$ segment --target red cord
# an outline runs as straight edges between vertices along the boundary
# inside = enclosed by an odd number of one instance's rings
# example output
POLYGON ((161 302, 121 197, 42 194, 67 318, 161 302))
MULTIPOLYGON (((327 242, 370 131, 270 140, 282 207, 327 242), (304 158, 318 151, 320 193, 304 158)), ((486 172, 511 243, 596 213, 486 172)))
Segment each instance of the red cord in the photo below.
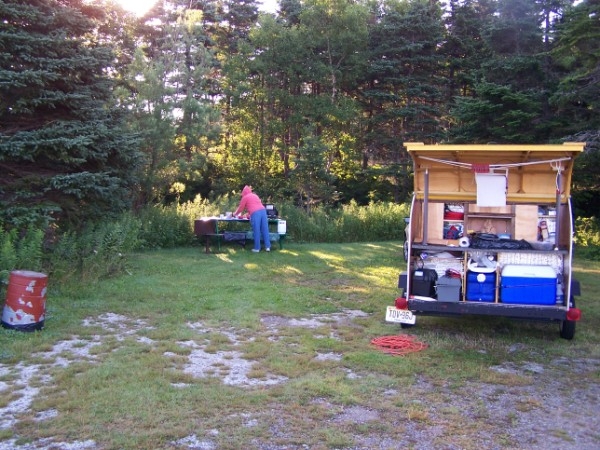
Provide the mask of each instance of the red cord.
POLYGON ((409 353, 417 352, 428 348, 428 344, 423 343, 416 340, 415 336, 409 335, 398 335, 394 336, 385 336, 372 339, 371 343, 381 348, 382 352, 398 356, 403 356, 409 353))

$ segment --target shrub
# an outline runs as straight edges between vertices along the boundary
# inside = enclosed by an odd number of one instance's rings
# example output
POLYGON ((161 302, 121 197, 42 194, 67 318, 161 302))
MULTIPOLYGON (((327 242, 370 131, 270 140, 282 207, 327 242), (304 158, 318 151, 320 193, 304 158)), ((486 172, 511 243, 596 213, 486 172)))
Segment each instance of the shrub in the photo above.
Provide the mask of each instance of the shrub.
POLYGON ((240 198, 238 195, 232 195, 226 194, 217 198, 211 202, 207 199, 203 199, 199 194, 193 201, 182 203, 176 207, 178 212, 188 217, 193 225, 193 220, 202 217, 216 216, 227 211, 235 211, 239 204, 240 198))
MULTIPOLYGON (((5 231, 0 227, 0 295, 12 270, 21 269, 48 272, 56 280, 92 281, 127 271, 127 254, 132 251, 145 249, 168 248, 191 245, 196 241, 193 232, 194 220, 200 217, 217 215, 221 212, 235 210, 239 201, 238 197, 225 195, 212 202, 198 197, 194 201, 168 207, 162 206, 147 207, 136 216, 128 212, 118 220, 93 224, 78 232, 67 232, 58 236, 50 243, 44 241, 44 231, 37 229, 31 229, 19 234, 16 229, 5 231)), ((360 206, 353 202, 338 208, 315 207, 310 214, 288 202, 282 201, 276 203, 280 216, 287 220, 287 231, 289 238, 299 242, 354 242, 380 240, 399 240, 403 238, 404 220, 409 214, 409 205, 384 202, 373 202, 366 206, 360 206)), ((575 240, 578 256, 589 259, 600 259, 600 220, 592 218, 577 218, 575 222, 575 240)))
POLYGON ((588 259, 600 259, 600 222, 596 217, 587 218, 577 217, 575 221, 575 242, 578 255, 588 259))

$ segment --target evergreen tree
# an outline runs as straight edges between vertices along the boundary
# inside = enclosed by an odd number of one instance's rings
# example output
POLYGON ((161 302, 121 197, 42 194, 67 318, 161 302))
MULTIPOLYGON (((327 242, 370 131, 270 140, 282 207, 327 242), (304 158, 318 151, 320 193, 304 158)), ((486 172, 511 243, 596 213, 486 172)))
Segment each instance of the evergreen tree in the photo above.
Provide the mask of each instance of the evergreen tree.
MULTIPOLYGON (((402 146, 403 141, 512 142, 541 142, 566 138, 596 141, 598 134, 598 55, 598 0, 583 0, 571 8, 567 0, 281 0, 279 14, 257 14, 257 0, 163 0, 142 19, 123 13, 112 0, 0 0, 0 104, 0 220, 16 225, 60 219, 76 224, 83 218, 102 217, 130 206, 132 199, 146 203, 192 199, 196 194, 226 193, 247 182, 264 191, 297 198, 306 203, 395 198, 403 202, 411 189, 410 162, 402 146), (118 109, 113 98, 118 93, 118 109)), ((596 152, 588 150, 582 159, 587 177, 578 181, 580 187, 595 186, 596 152)))
POLYGON ((249 33, 256 23, 258 18, 258 6, 256 0, 225 0, 224 5, 224 19, 223 26, 226 45, 221 45, 221 49, 228 49, 228 54, 232 54, 236 52, 238 44, 248 41, 249 33))
POLYGON ((139 159, 136 138, 122 129, 123 111, 116 108, 112 94, 113 82, 106 76, 115 60, 112 49, 98 29, 105 19, 102 10, 82 1, 61 2, 54 0, 2 0, 0 4, 0 46, 3 50, 0 56, 0 194, 0 221, 18 228, 32 223, 42 227, 54 220, 61 226, 79 226, 85 219, 93 220, 131 207, 131 191, 135 184, 139 159))
POLYGON ((280 0, 279 4, 280 6, 279 17, 289 25, 297 25, 300 21, 300 14, 302 10, 302 5, 300 0, 280 0))
POLYGON ((551 98, 551 103, 556 109, 558 118, 557 135, 565 140, 586 142, 586 149, 584 154, 577 158, 573 178, 573 191, 574 203, 578 213, 597 217, 600 210, 600 48, 600 3, 596 0, 584 0, 566 12, 563 18, 558 23, 556 29, 556 41, 552 51, 553 61, 561 79, 551 98))
POLYGON ((375 22, 370 29, 369 44, 369 64, 365 73, 364 86, 360 92, 366 117, 363 145, 362 169, 369 176, 377 175, 393 179, 396 190, 393 198, 403 202, 411 187, 408 172, 410 160, 402 145, 404 141, 438 142, 443 134, 440 122, 442 117, 443 59, 438 49, 445 37, 441 9, 437 3, 425 1, 383 1, 376 12, 375 22), (379 167, 379 173, 372 174, 372 167, 379 167))
POLYGON ((555 66, 559 73, 560 82, 551 99, 553 105, 557 108, 562 127, 561 131, 562 135, 600 129, 600 3, 596 0, 584 0, 565 14, 564 18, 557 24, 557 38, 552 53, 555 66))
POLYGON ((490 53, 474 72, 473 91, 466 97, 456 97, 454 109, 450 110, 456 125, 449 131, 450 138, 456 142, 503 142, 507 143, 546 142, 551 131, 550 120, 551 113, 547 105, 548 74, 544 62, 544 33, 540 25, 540 6, 529 0, 501 0, 496 3, 497 9, 480 32, 490 53))
POLYGON ((467 0, 450 0, 445 20, 446 26, 446 35, 440 50, 447 62, 447 78, 448 82, 445 90, 445 100, 448 105, 454 96, 472 96, 474 85, 477 81, 476 72, 485 60, 491 56, 491 50, 482 36, 482 30, 494 10, 489 1, 467 0))

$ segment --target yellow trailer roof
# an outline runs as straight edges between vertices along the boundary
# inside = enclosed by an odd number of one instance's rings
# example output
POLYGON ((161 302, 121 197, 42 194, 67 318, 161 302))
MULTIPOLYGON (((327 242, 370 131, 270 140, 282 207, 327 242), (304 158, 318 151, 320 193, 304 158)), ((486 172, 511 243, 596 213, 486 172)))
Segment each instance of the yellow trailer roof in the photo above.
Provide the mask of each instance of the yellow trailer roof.
POLYGON ((416 142, 404 144, 413 161, 414 171, 414 191, 418 199, 425 196, 426 172, 428 176, 428 199, 435 200, 466 202, 475 201, 477 196, 476 173, 507 174, 506 202, 516 204, 520 203, 537 204, 556 202, 558 174, 560 173, 561 189, 561 202, 565 202, 570 195, 571 177, 575 157, 584 150, 585 143, 579 142, 546 145, 492 144, 442 144, 428 145, 416 142))

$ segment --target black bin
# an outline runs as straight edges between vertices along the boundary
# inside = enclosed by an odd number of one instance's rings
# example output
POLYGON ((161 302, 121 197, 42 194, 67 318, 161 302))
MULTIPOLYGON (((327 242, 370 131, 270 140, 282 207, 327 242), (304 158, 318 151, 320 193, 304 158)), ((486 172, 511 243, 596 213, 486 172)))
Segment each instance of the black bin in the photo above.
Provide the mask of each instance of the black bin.
POLYGON ((436 285, 438 276, 436 271, 433 269, 422 268, 414 270, 411 279, 412 285, 410 291, 411 295, 423 296, 435 298, 436 296, 436 285))

